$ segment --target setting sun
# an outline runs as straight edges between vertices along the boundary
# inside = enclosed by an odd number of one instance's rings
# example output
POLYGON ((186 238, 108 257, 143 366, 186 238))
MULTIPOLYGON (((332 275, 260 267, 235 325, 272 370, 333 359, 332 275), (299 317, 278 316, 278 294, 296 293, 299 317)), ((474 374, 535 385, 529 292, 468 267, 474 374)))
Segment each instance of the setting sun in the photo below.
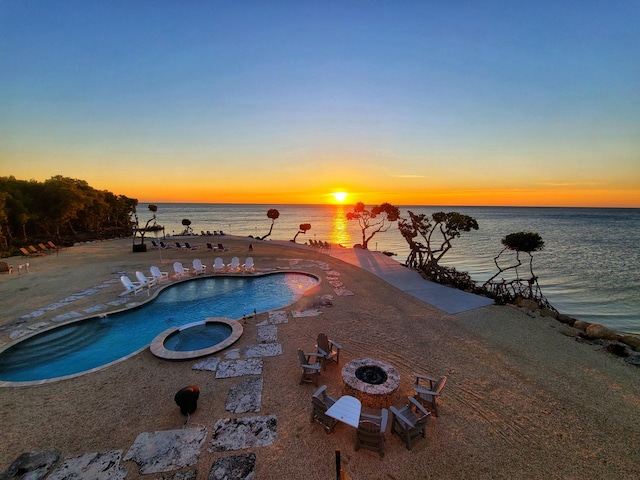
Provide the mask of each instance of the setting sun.
POLYGON ((341 203, 345 201, 348 195, 346 192, 333 192, 332 195, 337 203, 341 203))

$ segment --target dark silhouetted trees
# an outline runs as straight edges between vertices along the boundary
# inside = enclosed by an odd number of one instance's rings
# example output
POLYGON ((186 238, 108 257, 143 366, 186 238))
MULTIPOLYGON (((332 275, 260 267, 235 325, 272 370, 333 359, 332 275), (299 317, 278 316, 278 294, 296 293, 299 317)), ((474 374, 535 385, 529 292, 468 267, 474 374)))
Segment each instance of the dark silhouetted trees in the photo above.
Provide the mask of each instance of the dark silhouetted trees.
POLYGON ((279 218, 280 212, 276 209, 269 209, 267 213, 267 217, 272 220, 270 229, 268 233, 262 237, 261 236, 260 240, 264 240, 265 239, 269 236, 271 235, 275 221, 275 220, 279 218))
POLYGON ((124 196, 94 189, 86 181, 57 175, 43 182, 19 180, 12 176, 0 177, 0 246, 6 253, 18 246, 39 241, 55 240, 57 244, 71 244, 76 241, 131 235, 133 226, 130 220, 132 211, 139 201, 124 196))
POLYGON ((348 212, 346 216, 348 220, 357 220, 362 233, 362 242, 359 246, 364 249, 368 249, 368 244, 375 234, 379 232, 386 232, 394 222, 398 220, 400 216, 400 212, 399 208, 389 203, 384 203, 377 206, 373 206, 370 210, 365 207, 364 203, 358 202, 354 207, 353 212, 348 212))
POLYGON ((311 224, 307 223, 303 224, 300 224, 299 226, 299 230, 295 235, 292 241, 293 242, 295 243, 298 235, 301 234, 306 234, 307 231, 311 229, 311 224))

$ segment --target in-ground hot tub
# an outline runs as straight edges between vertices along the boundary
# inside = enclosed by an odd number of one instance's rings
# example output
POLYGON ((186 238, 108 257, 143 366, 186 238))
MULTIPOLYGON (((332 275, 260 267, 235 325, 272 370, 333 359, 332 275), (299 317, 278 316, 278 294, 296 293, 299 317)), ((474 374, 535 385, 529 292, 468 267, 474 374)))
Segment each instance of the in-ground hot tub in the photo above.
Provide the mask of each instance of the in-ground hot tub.
POLYGON ((363 406, 373 408, 386 408, 394 403, 394 397, 399 387, 400 380, 400 376, 396 369, 391 365, 381 361, 369 358, 354 359, 342 368, 343 390, 345 394, 358 398, 363 406))
POLYGON ((228 347, 237 341, 243 333, 243 327, 239 322, 226 318, 208 318, 204 321, 168 329, 156 336, 150 345, 151 352, 157 357, 170 360, 183 360, 201 357, 215 353, 228 347))

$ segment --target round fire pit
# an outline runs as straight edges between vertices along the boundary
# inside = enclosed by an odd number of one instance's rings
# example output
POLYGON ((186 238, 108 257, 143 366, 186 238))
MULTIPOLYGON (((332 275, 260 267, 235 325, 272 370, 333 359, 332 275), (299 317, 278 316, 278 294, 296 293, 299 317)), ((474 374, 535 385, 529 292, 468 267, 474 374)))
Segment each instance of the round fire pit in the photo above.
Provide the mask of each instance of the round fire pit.
POLYGON ((369 358, 354 359, 342 368, 343 390, 345 394, 358 398, 363 406, 373 408, 386 408, 393 404, 394 394, 399 389, 400 378, 399 374, 393 366, 381 361, 369 358))

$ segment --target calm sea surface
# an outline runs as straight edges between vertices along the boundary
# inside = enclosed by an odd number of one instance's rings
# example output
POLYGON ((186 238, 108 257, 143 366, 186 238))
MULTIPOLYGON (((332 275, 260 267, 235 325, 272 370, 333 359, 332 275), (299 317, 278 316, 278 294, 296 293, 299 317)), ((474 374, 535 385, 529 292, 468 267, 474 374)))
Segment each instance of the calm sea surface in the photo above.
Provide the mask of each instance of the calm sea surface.
MULTIPOLYGON (((476 218, 480 230, 465 233, 453 242, 453 247, 440 262, 469 273, 476 282, 483 282, 498 271, 493 259, 502 251, 501 239, 509 234, 522 231, 537 232, 545 242, 545 249, 535 253, 533 266, 544 294, 553 306, 561 312, 586 321, 600 323, 621 332, 640 333, 640 209, 447 207, 403 206, 400 211, 405 218, 407 211, 430 214, 439 211, 457 211, 476 218)), ((347 221, 345 214, 353 209, 352 205, 330 205, 180 204, 158 204, 157 221, 164 226, 167 235, 177 235, 183 231, 182 219, 189 219, 195 233, 221 230, 229 234, 245 236, 261 236, 267 234, 272 222, 267 216, 267 209, 276 208, 280 214, 269 238, 275 240, 292 240, 302 222, 313 225, 307 233, 298 235, 297 242, 304 243, 310 239, 321 240, 350 247, 363 241, 356 221, 347 221)), ((397 262, 404 263, 409 252, 408 245, 394 224, 389 231, 375 235, 369 244, 369 250, 394 251, 397 262)), ((528 278, 528 257, 522 256, 525 263, 519 270, 521 277, 528 278)))

